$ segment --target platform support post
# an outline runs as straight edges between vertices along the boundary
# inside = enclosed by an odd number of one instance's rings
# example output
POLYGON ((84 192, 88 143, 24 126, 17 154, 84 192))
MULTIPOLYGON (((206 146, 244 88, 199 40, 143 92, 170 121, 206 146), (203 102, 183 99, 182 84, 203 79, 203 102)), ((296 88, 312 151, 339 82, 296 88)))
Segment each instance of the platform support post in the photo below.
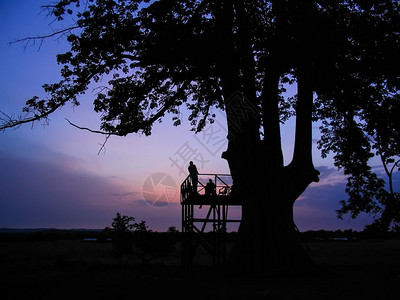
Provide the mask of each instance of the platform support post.
MULTIPOLYGON (((201 246, 211 257, 212 266, 217 267, 223 265, 226 260, 227 244, 227 222, 240 222, 240 219, 228 219, 228 212, 229 206, 241 206, 241 202, 228 193, 209 195, 199 193, 193 195, 187 187, 190 187, 190 179, 189 177, 181 185, 182 226, 182 265, 186 270, 191 272, 193 267, 196 250, 201 246), (206 216, 203 215, 206 210, 206 216)), ((219 178, 226 175, 213 174, 216 184, 218 180, 223 182, 223 186, 219 185, 220 189, 226 188, 228 191, 231 187, 219 178)), ((209 176, 212 174, 205 174, 209 176)))

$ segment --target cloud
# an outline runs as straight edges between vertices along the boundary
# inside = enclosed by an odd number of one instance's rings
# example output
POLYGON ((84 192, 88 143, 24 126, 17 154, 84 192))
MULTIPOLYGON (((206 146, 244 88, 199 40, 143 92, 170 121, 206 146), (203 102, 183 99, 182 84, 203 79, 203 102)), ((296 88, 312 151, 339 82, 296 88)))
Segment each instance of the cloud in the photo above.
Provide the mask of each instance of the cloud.
POLYGON ((339 201, 349 198, 345 192, 346 178, 341 172, 334 168, 330 168, 325 166, 316 167, 321 173, 319 182, 311 184, 295 203, 294 208, 295 221, 301 231, 321 229, 329 230, 346 229, 351 228, 357 230, 363 230, 364 226, 372 222, 372 217, 363 214, 356 219, 347 218, 344 220, 338 219, 336 211, 340 208, 339 201))
POLYGON ((319 181, 320 182, 314 183, 313 182, 311 186, 323 186, 327 185, 334 186, 338 185, 345 184, 347 180, 347 177, 340 171, 335 168, 330 167, 326 166, 318 166, 316 169, 320 172, 319 181))
MULTIPOLYGON (((181 213, 178 195, 174 200, 159 207, 153 205, 143 199, 141 186, 135 188, 128 178, 106 174, 103 168, 93 167, 81 159, 61 153, 55 152, 45 147, 26 141, 22 142, 18 137, 9 138, 3 134, 0 149, 0 227, 19 228, 35 228, 42 227, 65 228, 103 228, 110 225, 117 212, 134 217, 138 220, 145 220, 151 230, 165 231, 169 226, 180 227, 181 213), (100 169, 102 175, 95 174, 100 169)), ((112 169, 112 173, 118 169, 112 169)))
POLYGON ((135 194, 132 192, 121 193, 111 192, 111 195, 115 197, 124 197, 129 196, 135 194))
MULTIPOLYGON (((125 174, 121 177, 114 175, 118 168, 108 170, 112 174, 107 174, 107 168, 95 166, 93 167, 82 159, 73 156, 55 152, 44 147, 35 145, 30 142, 13 142, 3 135, 0 146, 0 227, 28 228, 39 227, 74 228, 102 228, 109 226, 117 211, 125 215, 133 216, 139 221, 144 219, 151 230, 165 230, 170 226, 180 227, 181 217, 181 208, 179 204, 179 191, 176 197, 168 203, 161 203, 157 206, 146 200, 142 192, 143 185, 132 186, 138 179, 133 180, 125 174)), ((336 216, 336 211, 339 207, 339 200, 346 199, 345 188, 346 179, 340 171, 326 166, 316 167, 321 172, 320 182, 311 184, 295 204, 295 220, 300 230, 321 229, 331 230, 353 228, 361 231, 365 225, 371 222, 367 215, 355 220, 339 220, 336 216)), ((399 175, 395 179, 395 186, 399 186, 399 175)))
MULTIPOLYGON (((78 159, 49 151, 38 160, 36 156, 28 157, 21 155, 15 155, 2 151, 0 155, 0 179, 0 227, 14 227, 18 228, 31 227, 42 227, 75 228, 81 227, 92 228, 105 227, 111 220, 116 211, 124 209, 127 205, 122 201, 115 201, 113 191, 123 188, 114 181, 86 171, 78 159)), ((133 194, 130 192, 122 192, 118 194, 133 194)))

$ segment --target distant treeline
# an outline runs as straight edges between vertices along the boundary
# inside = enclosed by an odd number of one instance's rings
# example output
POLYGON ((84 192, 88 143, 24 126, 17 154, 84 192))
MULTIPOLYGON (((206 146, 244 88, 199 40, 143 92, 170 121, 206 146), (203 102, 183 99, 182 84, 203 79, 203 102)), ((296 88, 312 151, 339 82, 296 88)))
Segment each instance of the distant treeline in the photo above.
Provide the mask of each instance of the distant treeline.
POLYGON ((349 229, 344 231, 340 230, 333 231, 319 230, 313 231, 313 230, 302 232, 302 237, 307 241, 336 241, 334 240, 341 241, 346 241, 368 239, 400 239, 400 232, 376 232, 369 230, 360 231, 356 231, 349 229))
POLYGON ((0 241, 30 241, 53 240, 71 240, 91 238, 96 239, 100 238, 102 234, 102 229, 43 229, 0 229, 0 241))
MULTIPOLYGON (((91 241, 106 242, 107 238, 102 229, 14 229, 0 228, 0 242, 13 241, 28 241, 61 240, 74 240, 91 241)), ((367 239, 400 239, 400 233, 392 232, 380 233, 368 231, 355 231, 350 229, 345 231, 339 230, 334 231, 320 230, 313 230, 307 231, 300 233, 305 241, 347 241, 367 239)), ((177 239, 181 233, 177 231, 173 233, 161 232, 154 232, 152 233, 162 235, 173 234, 177 239)), ((228 240, 233 240, 237 233, 235 232, 231 232, 227 234, 228 240)), ((213 233, 205 233, 209 235, 213 233)))

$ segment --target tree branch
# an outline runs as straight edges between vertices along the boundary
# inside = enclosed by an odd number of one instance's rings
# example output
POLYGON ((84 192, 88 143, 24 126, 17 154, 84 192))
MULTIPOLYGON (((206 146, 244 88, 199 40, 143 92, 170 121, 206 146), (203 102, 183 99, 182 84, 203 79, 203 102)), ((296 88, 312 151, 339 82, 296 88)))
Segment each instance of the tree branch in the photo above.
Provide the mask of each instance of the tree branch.
POLYGON ((23 118, 24 117, 20 116, 16 119, 15 119, 11 116, 8 115, 3 112, 0 112, 2 116, 0 119, 1 122, 0 127, 0 131, 4 131, 5 129, 18 127, 24 124, 28 123, 32 123, 39 120, 43 119, 47 119, 48 115, 49 115, 59 108, 64 105, 66 101, 63 101, 51 109, 40 115, 36 114, 32 117, 23 119, 23 118))
POLYGON ((299 68, 298 73, 298 98, 296 106, 296 120, 295 141, 293 157, 293 162, 296 163, 312 165, 312 122, 313 100, 313 90, 311 86, 309 67, 304 66, 299 68))
POLYGON ((70 121, 69 119, 65 118, 66 121, 72 126, 81 130, 85 130, 93 133, 106 135, 111 136, 111 135, 122 136, 117 133, 107 132, 98 130, 94 130, 87 127, 82 127, 75 124, 70 121))
POLYGON ((109 139, 111 135, 107 135, 107 138, 106 136, 105 140, 101 146, 98 152, 98 156, 103 150, 105 153, 105 146, 108 141, 108 139, 109 139))
POLYGON ((165 103, 163 107, 158 110, 155 114, 146 120, 144 120, 142 124, 142 128, 144 128, 149 125, 152 125, 155 121, 164 116, 164 115, 173 105, 176 101, 181 95, 190 82, 190 79, 186 79, 178 89, 174 95, 165 103))
POLYGON ((81 130, 85 130, 90 132, 93 133, 106 135, 106 137, 99 150, 97 154, 99 156, 102 151, 105 152, 105 146, 112 134, 113 135, 121 136, 116 133, 104 132, 105 131, 93 130, 91 129, 86 127, 82 127, 75 124, 70 121, 69 119, 65 118, 66 121, 72 126, 81 130))
POLYGON ((59 35, 63 35, 66 33, 68 33, 75 29, 82 28, 84 28, 83 27, 79 25, 77 25, 63 29, 58 30, 46 35, 30 37, 26 37, 21 39, 17 39, 9 44, 13 44, 26 42, 26 46, 27 45, 32 41, 34 42, 38 40, 44 41, 42 40, 59 35))
MULTIPOLYGON (((32 123, 39 120, 44 119, 48 119, 48 116, 64 105, 74 97, 72 96, 65 96, 64 98, 47 111, 38 113, 33 112, 34 116, 23 119, 21 115, 18 119, 14 119, 6 114, 2 112, 1 113, 4 117, 0 117, 0 131, 3 131, 8 128, 18 127, 26 123, 32 123)), ((93 72, 88 77, 73 90, 73 94, 78 95, 79 91, 83 89, 85 85, 87 85, 90 81, 97 73, 93 72)), ((64 96, 68 94, 67 92, 64 92, 64 96)))

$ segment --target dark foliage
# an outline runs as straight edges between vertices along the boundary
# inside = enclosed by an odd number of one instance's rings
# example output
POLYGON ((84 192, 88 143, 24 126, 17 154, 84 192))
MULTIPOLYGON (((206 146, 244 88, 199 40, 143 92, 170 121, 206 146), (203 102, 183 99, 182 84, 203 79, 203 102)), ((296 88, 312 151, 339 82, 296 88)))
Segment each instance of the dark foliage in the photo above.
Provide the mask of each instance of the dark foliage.
POLYGON ((113 220, 111 227, 106 227, 103 231, 103 239, 107 237, 111 238, 113 246, 113 255, 120 256, 133 254, 141 258, 143 263, 147 263, 151 260, 157 257, 170 255, 175 248, 175 245, 178 240, 176 236, 180 234, 174 227, 170 227, 166 233, 158 233, 148 229, 145 221, 135 222, 135 217, 124 216, 119 213, 116 216, 113 220))
POLYGON ((123 216, 118 212, 116 216, 113 220, 111 227, 106 227, 103 232, 112 239, 113 246, 115 255, 119 256, 127 254, 131 254, 132 252, 133 241, 132 230, 138 226, 138 223, 133 223, 135 220, 135 217, 123 216))

